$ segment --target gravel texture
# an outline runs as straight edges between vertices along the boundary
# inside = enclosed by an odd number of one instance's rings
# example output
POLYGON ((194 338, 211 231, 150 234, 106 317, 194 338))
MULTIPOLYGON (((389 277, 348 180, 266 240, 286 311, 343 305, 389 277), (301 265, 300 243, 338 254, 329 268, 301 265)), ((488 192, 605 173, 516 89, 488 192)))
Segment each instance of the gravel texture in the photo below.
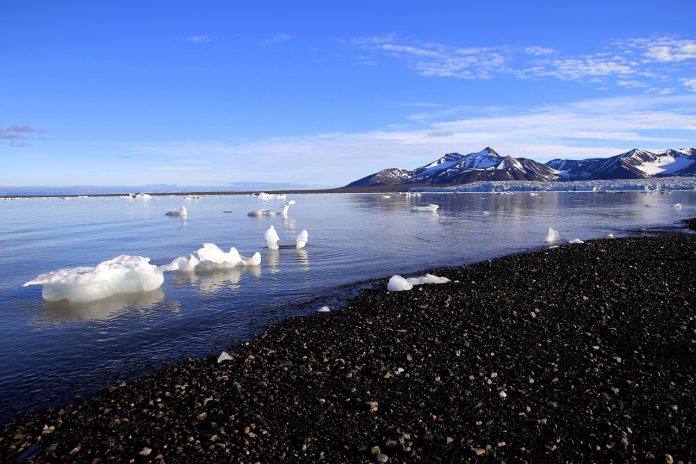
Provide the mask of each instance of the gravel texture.
POLYGON ((0 462, 389 462, 693 462, 696 457, 696 237, 683 235, 596 241, 508 257, 463 268, 437 270, 432 273, 452 279, 451 283, 416 287, 412 291, 387 293, 385 280, 351 300, 343 310, 286 320, 230 353, 233 359, 219 364, 212 358, 190 360, 158 370, 133 383, 111 386, 92 399, 15 420, 0 429, 0 462))

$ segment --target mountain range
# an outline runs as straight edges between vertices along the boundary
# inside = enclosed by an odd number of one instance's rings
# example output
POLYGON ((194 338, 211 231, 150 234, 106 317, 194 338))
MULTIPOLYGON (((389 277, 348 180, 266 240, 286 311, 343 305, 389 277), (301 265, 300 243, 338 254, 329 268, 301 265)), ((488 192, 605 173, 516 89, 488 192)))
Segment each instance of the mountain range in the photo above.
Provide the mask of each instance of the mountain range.
POLYGON ((544 181, 601 180, 612 179, 637 179, 668 176, 696 176, 696 147, 680 149, 670 149, 658 152, 636 149, 608 158, 593 158, 578 160, 555 159, 545 163, 540 163, 531 159, 500 155, 489 146, 479 152, 464 155, 457 153, 449 153, 428 164, 412 170, 396 168, 385 169, 350 183, 345 188, 362 187, 371 187, 416 184, 439 185, 468 183, 478 181, 498 181, 511 180, 544 181))

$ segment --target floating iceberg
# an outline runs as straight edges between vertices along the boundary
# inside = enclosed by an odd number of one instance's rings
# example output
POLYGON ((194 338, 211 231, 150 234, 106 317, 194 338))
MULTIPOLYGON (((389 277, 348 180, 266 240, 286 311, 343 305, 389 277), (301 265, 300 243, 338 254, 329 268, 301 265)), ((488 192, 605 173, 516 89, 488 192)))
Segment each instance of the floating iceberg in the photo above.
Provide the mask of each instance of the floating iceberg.
POLYGON ((414 285, 433 284, 441 284, 450 282, 450 279, 444 277, 440 277, 430 274, 426 274, 425 276, 409 278, 407 279, 399 275, 395 275, 391 277, 387 285, 388 291, 402 291, 411 290, 414 285))
POLYGON ((173 260, 169 265, 165 266, 166 270, 185 272, 192 272, 195 270, 212 270, 230 268, 238 266, 258 266, 261 262, 261 256, 258 251, 251 257, 245 257, 240 255, 236 248, 231 247, 229 252, 225 252, 216 245, 211 243, 205 243, 202 248, 187 257, 179 257, 173 260))
POLYGON ((262 200, 279 199, 286 199, 286 195, 284 194, 270 194, 263 192, 258 193, 258 198, 262 200))
POLYGON ((279 247, 278 243, 280 239, 274 227, 270 226, 265 232, 264 237, 267 243, 267 248, 273 250, 278 250, 279 247))
POLYGON ((556 242, 560 240, 560 236, 559 232, 551 227, 549 227, 547 235, 545 238, 545 241, 551 243, 556 242))
POLYGON ((45 301, 55 301, 68 300, 72 302, 86 302, 104 299, 114 295, 152 291, 160 287, 164 281, 163 272, 171 269, 165 267, 158 267, 149 263, 150 258, 138 256, 121 255, 101 263, 94 267, 82 267, 61 269, 56 271, 40 275, 23 285, 24 287, 32 285, 43 285, 42 294, 45 301))
POLYGON ((296 247, 297 249, 301 249, 305 247, 308 240, 308 234, 307 230, 302 230, 300 234, 297 235, 296 242, 296 247))
POLYGON ((280 212, 281 215, 285 217, 287 217, 289 209, 290 206, 296 204, 296 201, 294 200, 290 200, 282 205, 282 209, 280 212))
POLYGON ((574 239, 567 242, 570 244, 582 244, 585 242, 579 239, 574 239))
POLYGON ((172 210, 166 213, 167 216, 178 217, 186 218, 187 216, 187 210, 185 206, 181 206, 179 210, 172 210))
POLYGON ((439 205, 435 204, 430 204, 426 206, 415 206, 410 209, 414 212, 430 212, 434 213, 438 211, 439 205))

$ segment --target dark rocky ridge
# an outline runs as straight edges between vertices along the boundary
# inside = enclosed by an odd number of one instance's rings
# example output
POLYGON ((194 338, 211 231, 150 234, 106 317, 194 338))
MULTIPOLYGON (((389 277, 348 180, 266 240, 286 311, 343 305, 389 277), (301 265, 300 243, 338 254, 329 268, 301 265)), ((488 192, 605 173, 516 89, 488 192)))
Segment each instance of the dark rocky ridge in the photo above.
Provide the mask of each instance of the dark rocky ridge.
POLYGON ((155 372, 132 384, 111 387, 95 398, 20 419, 0 428, 0 462, 130 462, 380 462, 522 462, 693 462, 696 439, 696 304, 696 238, 689 235, 599 241, 518 255, 468 267, 435 271, 456 281, 449 284, 418 287, 410 292, 386 293, 384 282, 352 299, 344 310, 289 320, 269 328, 261 337, 240 347, 229 362, 218 365, 214 359, 190 360, 155 372))

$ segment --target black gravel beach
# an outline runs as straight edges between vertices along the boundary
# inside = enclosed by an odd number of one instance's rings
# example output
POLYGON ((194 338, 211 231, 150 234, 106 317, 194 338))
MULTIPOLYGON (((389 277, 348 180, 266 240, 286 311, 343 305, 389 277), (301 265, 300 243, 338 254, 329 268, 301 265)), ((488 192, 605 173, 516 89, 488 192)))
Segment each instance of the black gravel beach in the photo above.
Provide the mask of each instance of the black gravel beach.
POLYGON ((191 360, 172 365, 131 383, 111 386, 93 398, 14 420, 0 429, 0 462, 155 462, 264 462, 626 462, 694 462, 696 453, 696 236, 673 235, 596 241, 506 257, 468 267, 431 271, 453 281, 447 284, 418 286, 411 291, 388 293, 385 280, 364 291, 339 310, 284 321, 230 353, 233 359, 220 363, 212 358, 191 360))

